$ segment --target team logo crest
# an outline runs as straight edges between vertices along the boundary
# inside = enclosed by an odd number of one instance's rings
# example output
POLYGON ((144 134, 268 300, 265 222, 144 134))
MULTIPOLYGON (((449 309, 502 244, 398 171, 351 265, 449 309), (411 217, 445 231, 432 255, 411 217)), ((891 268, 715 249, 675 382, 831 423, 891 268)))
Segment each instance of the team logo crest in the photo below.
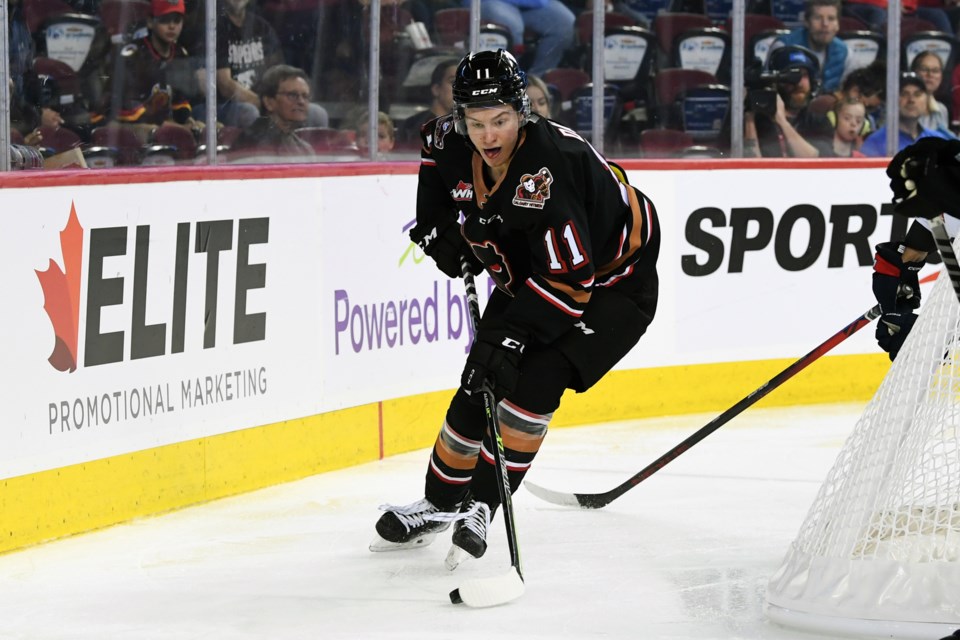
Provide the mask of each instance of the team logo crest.
POLYGON ((473 199, 473 185, 460 180, 455 188, 451 190, 451 196, 456 201, 469 201, 473 199))
POLYGON ((550 198, 550 186, 553 181, 553 177, 547 168, 543 167, 540 171, 535 174, 525 174, 521 177, 520 184, 517 188, 515 196, 511 202, 518 207, 543 209, 546 200, 550 198))

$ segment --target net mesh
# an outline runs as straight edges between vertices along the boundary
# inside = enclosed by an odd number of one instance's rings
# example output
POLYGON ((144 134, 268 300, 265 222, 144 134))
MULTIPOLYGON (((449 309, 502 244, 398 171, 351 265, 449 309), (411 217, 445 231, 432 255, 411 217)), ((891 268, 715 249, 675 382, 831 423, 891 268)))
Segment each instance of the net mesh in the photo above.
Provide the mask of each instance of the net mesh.
POLYGON ((768 591, 770 604, 832 616, 850 616, 884 620, 960 622, 960 385, 960 304, 945 275, 935 284, 906 343, 839 454, 768 591))

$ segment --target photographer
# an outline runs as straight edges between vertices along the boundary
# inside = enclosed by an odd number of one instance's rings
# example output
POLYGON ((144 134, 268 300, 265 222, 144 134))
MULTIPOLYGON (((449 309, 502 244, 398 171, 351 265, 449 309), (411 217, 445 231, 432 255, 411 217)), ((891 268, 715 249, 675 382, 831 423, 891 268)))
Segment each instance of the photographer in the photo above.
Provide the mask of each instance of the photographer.
POLYGON ((826 116, 810 112, 809 105, 818 88, 819 62, 812 52, 801 46, 789 45, 771 52, 762 73, 748 74, 748 88, 746 109, 744 117, 744 154, 748 157, 794 157, 807 158, 830 154, 834 129, 826 116))

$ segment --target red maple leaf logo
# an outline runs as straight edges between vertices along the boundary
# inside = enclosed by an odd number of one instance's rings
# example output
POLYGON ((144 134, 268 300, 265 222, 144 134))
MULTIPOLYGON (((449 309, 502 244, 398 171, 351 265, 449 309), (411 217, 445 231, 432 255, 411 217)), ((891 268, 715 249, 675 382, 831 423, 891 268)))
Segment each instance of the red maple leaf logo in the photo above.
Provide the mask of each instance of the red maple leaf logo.
POLYGON ((77 366, 77 352, 79 324, 80 293, 83 241, 83 228, 80 224, 72 202, 68 223, 60 233, 61 248, 64 270, 51 258, 45 271, 36 271, 45 299, 44 308, 52 323, 56 340, 53 351, 48 360, 53 367, 60 371, 75 371, 77 366))

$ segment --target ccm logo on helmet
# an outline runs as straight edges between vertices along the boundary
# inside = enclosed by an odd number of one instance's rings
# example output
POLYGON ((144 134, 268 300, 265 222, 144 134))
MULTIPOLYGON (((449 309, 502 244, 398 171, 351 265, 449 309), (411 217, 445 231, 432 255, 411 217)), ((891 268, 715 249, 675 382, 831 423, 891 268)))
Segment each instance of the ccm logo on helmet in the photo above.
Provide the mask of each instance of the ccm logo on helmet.
POLYGON ((485 95, 497 93, 500 89, 497 87, 478 89, 471 92, 471 95, 485 95))

